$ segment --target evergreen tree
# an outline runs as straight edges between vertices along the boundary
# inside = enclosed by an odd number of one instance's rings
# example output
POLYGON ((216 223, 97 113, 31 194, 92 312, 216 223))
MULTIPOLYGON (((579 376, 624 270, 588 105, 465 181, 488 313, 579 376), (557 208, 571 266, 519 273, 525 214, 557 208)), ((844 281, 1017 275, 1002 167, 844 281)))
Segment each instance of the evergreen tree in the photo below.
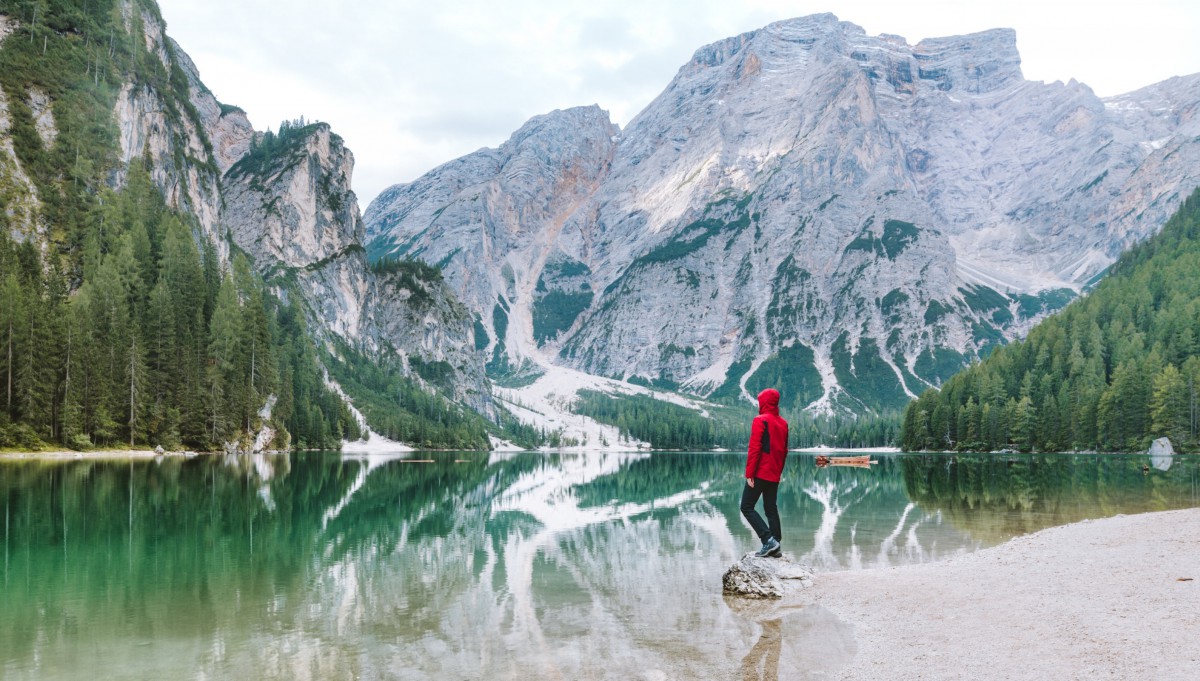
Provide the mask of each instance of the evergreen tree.
POLYGON ((221 282, 210 324, 207 360, 207 388, 209 441, 215 444, 222 442, 239 421, 242 407, 241 401, 244 396, 238 389, 238 362, 240 358, 242 337, 241 312, 234 283, 227 275, 221 282))
POLYGON ((1008 447, 1045 451, 1066 449, 1143 450, 1153 437, 1168 436, 1176 447, 1187 451, 1200 447, 1200 408, 1196 395, 1200 364, 1200 277, 1200 199, 1200 192, 1189 198, 1158 235, 1125 253, 1095 290, 1034 327, 1026 339, 1000 349, 909 405, 904 419, 901 440, 905 449, 995 450, 1008 447), (980 408, 980 437, 976 437, 974 412, 980 408))
POLYGON ((1189 398, 1188 388, 1181 373, 1173 364, 1168 364, 1154 377, 1150 407, 1151 426, 1150 431, 1151 437, 1167 437, 1175 443, 1183 443, 1191 440, 1190 429, 1189 398))
POLYGON ((0 289, 0 340, 3 344, 0 349, 3 353, 5 410, 10 420, 15 417, 14 386, 16 379, 16 370, 19 360, 19 349, 21 334, 25 322, 23 313, 25 309, 21 288, 15 272, 10 272, 4 279, 0 289))

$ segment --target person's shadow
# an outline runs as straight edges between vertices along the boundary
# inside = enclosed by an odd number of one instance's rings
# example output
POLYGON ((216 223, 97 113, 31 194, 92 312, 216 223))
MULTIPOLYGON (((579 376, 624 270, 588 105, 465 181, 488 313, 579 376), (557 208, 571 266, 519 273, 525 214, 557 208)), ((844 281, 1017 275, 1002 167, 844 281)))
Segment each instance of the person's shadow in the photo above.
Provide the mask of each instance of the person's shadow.
POLYGON ((741 666, 741 681, 778 681, 779 673, 779 666, 782 643, 782 618, 778 618, 761 622, 762 632, 759 639, 743 659, 741 666))

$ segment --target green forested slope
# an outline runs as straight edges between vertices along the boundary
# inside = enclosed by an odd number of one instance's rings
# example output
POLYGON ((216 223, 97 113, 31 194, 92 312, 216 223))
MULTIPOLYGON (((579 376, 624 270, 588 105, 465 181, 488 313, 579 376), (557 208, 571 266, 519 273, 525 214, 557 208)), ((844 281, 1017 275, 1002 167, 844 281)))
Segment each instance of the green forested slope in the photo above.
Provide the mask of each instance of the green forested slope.
MULTIPOLYGON (((325 387, 314 347, 296 305, 284 306, 266 292, 240 255, 234 257, 229 271, 223 272, 211 247, 200 248, 182 217, 167 210, 143 166, 135 162, 122 192, 101 191, 100 207, 83 218, 87 230, 81 265, 82 284, 72 293, 53 254, 48 267, 34 241, 16 243, 0 230, 0 446, 37 447, 46 441, 76 448, 125 444, 209 449, 236 438, 261 424, 258 412, 271 394, 277 397, 270 420, 291 435, 293 445, 336 448, 343 437, 357 437, 358 427, 343 403, 325 387)), ((288 446, 287 434, 275 445, 288 446)))
MULTIPOLYGON (((224 191, 203 121, 190 97, 189 80, 173 42, 163 39, 151 47, 145 36, 164 25, 155 0, 0 0, 0 84, 4 109, 0 153, 0 448, 147 446, 215 448, 247 438, 263 424, 275 427, 275 447, 337 448, 343 438, 358 438, 360 427, 341 398, 326 383, 326 368, 336 373, 379 431, 429 447, 486 447, 489 428, 536 444, 539 436, 506 421, 497 426, 433 393, 441 366, 410 359, 420 379, 404 377, 404 366, 390 355, 368 358, 352 348, 336 356, 317 348, 335 342, 323 328, 308 328, 313 315, 300 291, 281 280, 265 285, 243 253, 220 237, 206 239, 184 197, 180 210, 168 209, 157 186, 193 171, 204 188, 224 191), (156 101, 172 142, 163 156, 122 163, 115 110, 123 88, 156 101)), ((261 174, 282 159, 294 159, 314 127, 300 119, 258 136, 227 177, 261 174)), ((340 194, 323 197, 341 211, 340 194)), ((415 285, 417 304, 425 289, 415 285)))
MULTIPOLYGON (((689 408, 641 395, 615 396, 591 390, 581 390, 573 409, 600 422, 617 427, 622 435, 646 442, 656 449, 703 450, 718 448, 737 450, 747 448, 752 420, 757 414, 757 409, 748 403, 739 402, 734 405, 712 405, 707 417, 689 408)), ((780 412, 789 422, 789 446, 794 449, 824 445, 841 448, 894 446, 898 428, 898 414, 892 413, 873 418, 846 416, 813 416, 797 408, 780 412)))
MULTIPOLYGON (((61 259, 67 274, 78 280, 83 245, 95 226, 95 211, 117 167, 118 132, 113 113, 119 90, 126 82, 160 92, 166 118, 176 125, 186 121, 199 127, 199 116, 189 99, 188 79, 175 60, 170 43, 165 46, 176 66, 168 71, 159 57, 148 50, 142 38, 142 12, 159 19, 158 6, 151 0, 132 0, 133 10, 127 18, 117 0, 0 0, 0 13, 14 32, 0 43, 0 84, 3 88, 10 121, 8 135, 22 171, 33 181, 54 259, 61 259), (49 145, 39 133, 31 103, 34 91, 48 97, 57 135, 49 145)), ((0 177, 0 205, 19 202, 21 188, 13 180, 14 167, 0 177)), ((0 226, 18 234, 32 235, 32 215, 16 219, 0 209, 0 226)), ((176 159, 212 169, 207 161, 183 157, 176 159)))
POLYGON ((1094 291, 1038 325, 1025 340, 997 350, 988 358, 956 375, 939 390, 929 390, 907 407, 901 437, 904 450, 933 449, 1051 451, 1081 449, 1112 451, 1145 449, 1153 438, 1168 436, 1177 448, 1195 451, 1200 445, 1200 191, 1193 194, 1157 235, 1124 254, 1094 291))
MULTIPOLYGON (((357 425, 342 402, 325 387, 313 344, 299 310, 276 300, 236 257, 222 265, 190 216, 168 210, 143 161, 123 169, 118 156, 118 132, 114 114, 117 94, 125 83, 157 92, 171 125, 190 125, 208 143, 171 44, 165 42, 171 68, 147 49, 142 36, 142 16, 162 19, 153 0, 133 0, 128 14, 116 0, 0 0, 0 14, 11 33, 0 44, 0 79, 9 125, 3 136, 14 156, 0 155, 0 447, 153 445, 213 448, 259 426, 258 411, 272 394, 277 398, 271 420, 283 433, 275 444, 330 447, 357 433, 357 425), (55 136, 39 130, 32 103, 36 96, 51 107, 55 136), (114 192, 111 185, 124 173, 124 185, 114 192)), ((173 163, 196 167, 213 177, 212 163, 177 150, 173 163)))

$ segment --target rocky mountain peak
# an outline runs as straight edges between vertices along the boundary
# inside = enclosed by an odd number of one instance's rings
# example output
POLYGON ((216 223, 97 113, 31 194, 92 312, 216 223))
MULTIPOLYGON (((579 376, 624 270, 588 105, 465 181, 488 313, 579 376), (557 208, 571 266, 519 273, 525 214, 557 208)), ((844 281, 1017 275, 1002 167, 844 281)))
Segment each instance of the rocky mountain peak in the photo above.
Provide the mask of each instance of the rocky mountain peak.
POLYGON ((784 381, 800 407, 860 411, 893 408, 994 345, 1019 336, 1040 316, 1066 303, 1128 243, 1152 233, 1199 177, 1200 144, 1191 124, 1200 98, 1187 80, 1104 102, 1084 85, 1025 81, 1011 28, 909 43, 899 35, 874 35, 829 13, 783 21, 701 47, 651 103, 610 143, 602 119, 588 127, 557 113, 535 118, 498 149, 477 151, 383 194, 367 212, 372 255, 408 254, 442 266, 451 285, 478 316, 480 344, 496 360, 550 351, 558 361, 594 374, 681 386, 719 398, 748 396, 767 382, 784 381))
POLYGON ((912 48, 912 56, 917 65, 917 78, 935 83, 936 88, 943 91, 962 90, 975 95, 999 90, 1023 80, 1016 43, 1016 31, 1006 28, 999 28, 963 36, 924 39, 912 48))
POLYGON ((260 271, 278 267, 301 268, 320 262, 362 242, 364 234, 356 197, 350 186, 354 162, 353 155, 325 122, 298 126, 282 125, 278 135, 258 135, 250 150, 226 172, 224 180, 225 191, 222 224, 239 247, 253 257, 260 271))
POLYGON ((763 28, 720 40, 695 50, 690 62, 683 67, 682 72, 694 72, 699 69, 718 67, 741 55, 752 46, 769 52, 772 44, 794 43, 809 49, 820 40, 836 40, 846 31, 862 33, 862 29, 852 24, 841 22, 833 13, 821 13, 775 22, 763 28))
POLYGON ((702 72, 728 65, 733 69, 731 81, 743 81, 746 77, 765 73, 786 74, 802 70, 815 55, 819 62, 829 64, 848 59, 858 63, 869 75, 888 78, 899 90, 914 94, 924 85, 939 91, 958 91, 975 94, 997 91, 1022 80, 1015 30, 998 28, 967 35, 924 39, 914 46, 900 36, 889 34, 870 36, 858 25, 840 20, 833 14, 823 13, 776 22, 760 29, 712 43, 697 50, 688 64, 682 68, 676 80, 693 78, 702 72))
POLYGON ((247 152, 254 133, 253 127, 242 109, 220 103, 200 78, 198 69, 187 53, 173 40, 168 38, 179 65, 187 77, 192 101, 202 120, 211 142, 212 158, 219 172, 223 174, 247 152))
MULTIPOLYGON (((403 240, 404 224, 422 225, 441 216, 456 196, 468 191, 472 210, 481 196, 493 197, 507 192, 487 190, 483 183, 496 183, 514 191, 513 196, 532 196, 522 185, 552 173, 574 184, 576 179, 595 181, 607 168, 605 160, 610 157, 620 130, 610 119, 608 113, 596 105, 554 111, 531 118, 498 148, 486 148, 438 167, 416 181, 394 185, 384 190, 367 209, 363 217, 368 226, 367 238, 373 238, 385 231, 395 230, 385 251, 393 255, 413 254, 406 248, 397 248, 403 240)), ((502 210, 520 212, 524 209, 510 202, 502 210)), ((555 192, 574 192, 570 188, 561 186, 555 192)), ((527 215, 522 224, 533 224, 527 215)), ((544 210, 527 205, 530 210, 544 210)))
POLYGON ((574 107, 532 117, 525 123, 501 146, 499 150, 515 154, 517 149, 521 149, 527 141, 536 140, 540 143, 572 143, 577 138, 590 138, 598 136, 613 136, 619 132, 619 128, 612 123, 607 111, 594 104, 589 106, 574 107))

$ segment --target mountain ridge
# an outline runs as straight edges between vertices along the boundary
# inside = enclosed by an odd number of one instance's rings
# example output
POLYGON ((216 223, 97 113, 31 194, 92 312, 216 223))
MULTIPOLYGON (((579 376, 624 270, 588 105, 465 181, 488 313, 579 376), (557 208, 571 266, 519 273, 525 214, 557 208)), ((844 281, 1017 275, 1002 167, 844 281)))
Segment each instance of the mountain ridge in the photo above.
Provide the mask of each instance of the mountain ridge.
MULTIPOLYGON (((482 149, 382 193, 365 212, 371 257, 410 252, 447 267, 447 279, 476 315, 493 353, 502 340, 506 361, 519 365, 535 346, 569 366, 596 374, 747 398, 746 385, 791 365, 808 385, 785 386, 810 396, 809 409, 876 412, 898 406, 993 346, 1020 336, 1038 319, 1083 289, 1125 247, 1161 226, 1173 200, 1197 182, 1193 75, 1103 101, 1081 84, 1024 81, 1013 30, 1001 29, 910 44, 895 35, 868 36, 861 28, 827 14, 779 22, 699 48, 660 95, 606 145, 572 147, 565 139, 548 143, 594 155, 571 160, 599 185, 561 221, 526 215, 519 228, 536 237, 502 251, 460 248, 505 219, 499 195, 470 215, 449 210, 475 188, 423 203, 426 219, 410 210, 415 188, 436 178, 443 188, 482 186, 496 178, 460 174, 493 151, 482 149), (499 323, 515 305, 535 315, 558 319, 552 334, 499 323), (546 262, 564 264, 572 277, 543 272, 546 262), (1147 103, 1156 96, 1175 107, 1167 116, 1147 103), (508 284, 537 284, 531 293, 508 284)), ((551 167, 512 188, 513 194, 545 200, 559 178, 551 167)))

